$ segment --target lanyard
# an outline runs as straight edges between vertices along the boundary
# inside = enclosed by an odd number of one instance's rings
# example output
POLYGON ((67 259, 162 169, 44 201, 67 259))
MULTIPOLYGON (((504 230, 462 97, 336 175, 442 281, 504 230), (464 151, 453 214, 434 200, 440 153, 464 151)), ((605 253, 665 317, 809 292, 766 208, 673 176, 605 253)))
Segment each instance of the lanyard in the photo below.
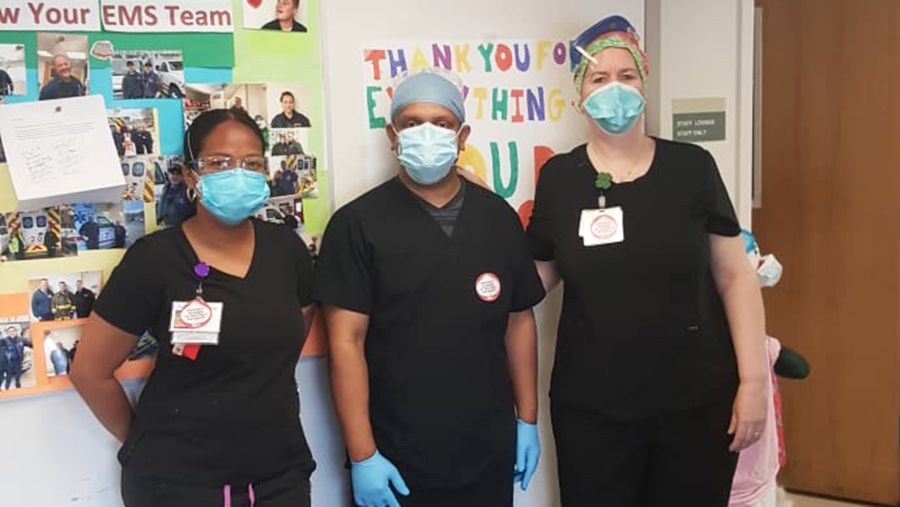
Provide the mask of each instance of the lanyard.
MULTIPOLYGON (((185 303, 173 302, 173 311, 172 324, 170 330, 173 334, 173 355, 182 356, 192 361, 196 360, 200 350, 200 344, 192 343, 176 342, 178 335, 177 331, 181 329, 183 333, 193 329, 199 329, 207 325, 212 318, 214 310, 203 300, 203 282, 209 276, 210 270, 209 265, 203 262, 199 262, 193 268, 193 273, 198 279, 198 284, 194 301, 185 303), (177 330, 175 318, 175 308, 181 304, 185 306, 180 309, 182 318, 177 330), (191 309, 192 305, 199 306, 191 309)), ((216 344, 218 340, 218 328, 214 336, 216 344)))
POLYGON ((613 178, 611 174, 607 172, 600 172, 595 179, 595 188, 599 191, 598 204, 599 210, 604 210, 606 207, 606 200, 605 191, 609 190, 614 184, 613 178))
POLYGON ((203 299, 203 281, 209 276, 210 270, 209 265, 203 262, 200 262, 194 266, 193 271, 198 278, 199 279, 198 286, 196 290, 196 295, 198 299, 203 299))

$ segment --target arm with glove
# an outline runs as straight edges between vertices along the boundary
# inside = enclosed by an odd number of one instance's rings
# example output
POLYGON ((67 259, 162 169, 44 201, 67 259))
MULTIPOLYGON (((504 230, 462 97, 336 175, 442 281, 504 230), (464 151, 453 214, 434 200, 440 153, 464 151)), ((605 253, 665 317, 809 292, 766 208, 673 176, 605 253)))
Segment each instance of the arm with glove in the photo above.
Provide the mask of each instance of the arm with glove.
POLYGON ((506 346, 517 412, 517 421, 515 483, 521 483, 522 491, 526 490, 537 468, 541 451, 537 423, 537 333, 533 309, 510 314, 506 336, 506 346))
POLYGON ((397 468, 377 450, 369 416, 369 394, 368 371, 364 348, 369 319, 367 315, 332 306, 326 305, 324 314, 329 335, 331 380, 335 405, 342 425, 351 464, 351 481, 356 505, 364 507, 400 507, 393 491, 408 497, 409 490, 397 468))

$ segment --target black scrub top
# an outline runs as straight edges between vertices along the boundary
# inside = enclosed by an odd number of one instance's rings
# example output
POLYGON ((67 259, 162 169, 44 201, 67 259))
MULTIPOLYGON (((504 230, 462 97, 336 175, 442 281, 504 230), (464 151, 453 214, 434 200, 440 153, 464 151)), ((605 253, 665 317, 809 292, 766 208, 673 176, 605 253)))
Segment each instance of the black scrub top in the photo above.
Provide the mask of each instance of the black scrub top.
POLYGON ((515 456, 515 409, 505 345, 505 334, 510 313, 529 309, 540 301, 544 295, 519 218, 507 203, 493 193, 463 180, 466 195, 452 234, 449 238, 416 198, 396 177, 337 211, 327 227, 318 261, 314 300, 370 316, 365 346, 369 377, 370 415, 377 447, 410 482, 431 487, 453 487, 476 482, 487 467, 507 462, 512 468, 515 456))
POLYGON ((311 471, 315 468, 299 419, 299 400, 294 371, 304 342, 302 307, 310 304, 314 268, 304 243, 288 228, 251 219, 255 233, 255 249, 249 270, 243 280, 212 268, 203 285, 205 301, 225 303, 218 346, 202 346, 196 361, 172 354, 169 327, 172 302, 193 300, 199 282, 192 269, 199 261, 180 225, 143 237, 130 248, 112 274, 93 310, 110 324, 137 336, 149 329, 161 344, 157 362, 137 405, 135 419, 118 457, 123 466, 132 466, 143 475, 169 478, 187 483, 242 484, 260 481, 295 466, 311 471))
POLYGON ((578 233, 581 211, 598 207, 597 173, 588 158, 585 144, 549 160, 541 171, 528 233, 536 260, 555 261, 564 282, 564 295, 551 388, 552 402, 619 419, 630 419, 701 406, 734 394, 737 384, 736 358, 727 321, 710 269, 710 234, 737 236, 741 230, 713 157, 700 147, 656 139, 656 153, 648 173, 634 182, 614 185, 607 193, 607 207, 622 206, 625 242, 586 247, 578 233))

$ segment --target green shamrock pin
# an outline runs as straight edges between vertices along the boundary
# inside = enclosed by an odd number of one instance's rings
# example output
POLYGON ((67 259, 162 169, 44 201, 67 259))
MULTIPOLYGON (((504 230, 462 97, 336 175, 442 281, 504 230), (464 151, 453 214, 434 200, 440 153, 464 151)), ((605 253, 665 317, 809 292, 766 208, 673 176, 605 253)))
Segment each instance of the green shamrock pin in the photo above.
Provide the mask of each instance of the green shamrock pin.
POLYGON ((607 172, 602 172, 597 175, 595 182, 595 187, 600 190, 607 190, 612 187, 613 183, 613 178, 611 174, 607 172))

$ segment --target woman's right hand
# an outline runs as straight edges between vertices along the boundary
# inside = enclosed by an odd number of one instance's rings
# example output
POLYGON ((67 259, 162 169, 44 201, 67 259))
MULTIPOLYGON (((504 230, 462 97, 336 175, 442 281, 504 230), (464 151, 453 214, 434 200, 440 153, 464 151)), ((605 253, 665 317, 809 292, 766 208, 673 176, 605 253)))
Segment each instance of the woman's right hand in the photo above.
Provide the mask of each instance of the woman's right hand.
POLYGON ((753 445, 761 438, 765 429, 768 412, 768 402, 769 391, 767 382, 763 381, 741 382, 735 399, 732 418, 728 433, 734 436, 730 449, 733 452, 739 452, 753 445))
POLYGON ((103 319, 94 311, 85 325, 78 345, 77 354, 70 367, 69 379, 100 422, 119 442, 124 442, 130 428, 133 415, 132 407, 119 383, 114 376, 114 372, 126 359, 137 343, 137 337, 117 328, 103 319))

